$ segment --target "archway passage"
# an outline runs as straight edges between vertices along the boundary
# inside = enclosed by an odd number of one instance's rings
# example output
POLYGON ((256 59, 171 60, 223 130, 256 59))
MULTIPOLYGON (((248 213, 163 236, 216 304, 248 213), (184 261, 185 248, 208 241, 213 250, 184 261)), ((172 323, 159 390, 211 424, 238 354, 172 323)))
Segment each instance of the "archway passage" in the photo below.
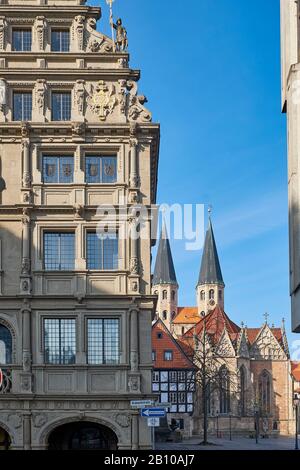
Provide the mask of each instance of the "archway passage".
POLYGON ((11 442, 10 438, 8 434, 4 429, 0 427, 0 450, 9 450, 11 442))
POLYGON ((48 449, 51 450, 117 450, 117 445, 118 441, 117 437, 113 431, 107 427, 96 423, 88 422, 73 422, 60 426, 51 432, 48 441, 48 449))

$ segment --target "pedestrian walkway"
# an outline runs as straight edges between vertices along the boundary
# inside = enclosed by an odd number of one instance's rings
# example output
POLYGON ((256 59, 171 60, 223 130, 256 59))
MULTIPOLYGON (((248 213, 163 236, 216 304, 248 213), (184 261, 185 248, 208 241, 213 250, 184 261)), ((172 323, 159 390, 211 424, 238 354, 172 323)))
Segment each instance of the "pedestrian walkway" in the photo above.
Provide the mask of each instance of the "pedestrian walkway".
POLYGON ((177 443, 157 443, 156 450, 166 450, 187 451, 196 450, 200 451, 229 450, 251 450, 255 451, 260 450, 294 450, 295 446, 295 440, 291 437, 282 437, 270 439, 260 439, 257 445, 255 439, 239 437, 234 437, 233 440, 225 439, 220 439, 212 438, 208 441, 214 445, 206 446, 199 445, 201 438, 194 438, 177 443))

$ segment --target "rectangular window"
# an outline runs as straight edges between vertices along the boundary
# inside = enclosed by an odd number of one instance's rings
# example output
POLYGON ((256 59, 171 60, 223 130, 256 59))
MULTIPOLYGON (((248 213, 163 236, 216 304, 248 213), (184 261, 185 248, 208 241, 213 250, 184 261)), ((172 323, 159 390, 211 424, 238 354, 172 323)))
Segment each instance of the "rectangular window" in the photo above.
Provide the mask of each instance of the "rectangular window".
POLYGON ((14 29, 12 32, 12 45, 13 51, 31 51, 32 43, 32 33, 31 29, 14 29))
POLYGON ((88 350, 88 363, 96 365, 105 364, 109 364, 114 365, 119 363, 119 319, 87 319, 87 326, 88 350))
POLYGON ((153 374, 152 378, 153 382, 158 383, 159 383, 160 379, 159 381, 159 372, 154 371, 153 374))
POLYGON ((44 346, 45 362, 49 364, 58 364, 63 365, 75 363, 76 355, 76 319, 44 319, 44 346))
POLYGON ((170 382, 176 382, 177 380, 177 372, 175 371, 170 371, 169 374, 169 378, 170 382))
POLYGON ((164 354, 164 360, 167 361, 172 361, 173 359, 173 355, 172 351, 165 351, 164 354))
POLYGON ((14 92, 13 95, 13 120, 16 121, 31 121, 32 119, 32 93, 30 92, 14 92))
POLYGON ((43 156, 43 183, 60 183, 67 184, 73 182, 74 166, 74 158, 70 156, 43 156))
POLYGON ((117 182, 117 157, 113 156, 110 157, 106 156, 86 156, 85 160, 86 162, 86 166, 85 170, 86 176, 86 183, 96 184, 101 183, 111 184, 117 182))
POLYGON ((156 352, 154 349, 152 352, 152 361, 155 362, 156 360, 156 352))
POLYGON ((56 52, 68 52, 70 48, 70 34, 69 30, 53 29, 51 32, 51 51, 56 52))
POLYGON ((52 92, 51 98, 52 106, 52 121, 67 121, 71 120, 71 92, 52 92))
POLYGON ((44 269, 50 271, 59 271, 74 270, 75 264, 75 233, 69 233, 61 232, 63 233, 44 232, 44 269))
POLYGON ((116 235, 107 233, 99 234, 92 232, 88 232, 86 235, 86 247, 87 265, 87 269, 92 270, 113 270, 118 268, 118 236, 116 235))

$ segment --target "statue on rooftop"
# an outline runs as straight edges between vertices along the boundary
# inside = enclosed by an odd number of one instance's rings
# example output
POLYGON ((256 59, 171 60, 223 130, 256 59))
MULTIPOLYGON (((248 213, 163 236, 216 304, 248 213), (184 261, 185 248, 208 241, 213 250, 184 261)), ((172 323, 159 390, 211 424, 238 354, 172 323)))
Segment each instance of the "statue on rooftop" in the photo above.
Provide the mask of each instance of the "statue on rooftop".
POLYGON ((127 32, 125 28, 122 23, 122 20, 119 18, 116 23, 117 24, 112 23, 113 28, 116 30, 116 50, 119 52, 124 52, 128 49, 128 45, 127 32))

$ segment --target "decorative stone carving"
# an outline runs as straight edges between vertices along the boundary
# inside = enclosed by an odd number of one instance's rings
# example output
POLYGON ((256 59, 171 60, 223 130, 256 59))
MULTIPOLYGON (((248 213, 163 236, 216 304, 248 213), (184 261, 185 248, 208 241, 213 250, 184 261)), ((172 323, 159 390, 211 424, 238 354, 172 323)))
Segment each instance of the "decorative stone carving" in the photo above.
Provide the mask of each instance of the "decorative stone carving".
POLYGON ((118 60, 118 67, 121 69, 128 68, 128 62, 127 58, 123 57, 119 59, 118 60))
POLYGON ((30 126, 28 122, 21 122, 21 134, 22 138, 28 138, 30 134, 30 126))
POLYGON ((127 93, 126 80, 119 80, 119 88, 118 101, 120 109, 121 114, 125 115, 126 113, 127 97, 127 93))
POLYGON ((78 114, 82 115, 84 114, 85 98, 85 90, 84 83, 86 83, 82 80, 77 80, 76 83, 74 90, 74 103, 76 108, 78 112, 78 114))
POLYGON ((138 86, 136 82, 132 81, 127 81, 127 87, 129 91, 129 102, 128 117, 129 121, 135 121, 139 120, 145 122, 149 122, 152 120, 152 116, 151 112, 144 107, 144 103, 147 103, 147 98, 142 95, 138 95, 138 86))
POLYGON ((123 428, 128 428, 130 425, 131 419, 129 415, 127 414, 123 414, 123 413, 121 414, 117 414, 116 418, 115 419, 116 423, 120 425, 123 428))
POLYGON ((115 87, 112 83, 108 85, 102 80, 98 82, 96 88, 92 87, 91 94, 88 99, 88 103, 92 111, 98 116, 101 121, 105 121, 108 115, 112 113, 116 104, 117 100, 115 91, 115 87))
POLYGON ((3 51, 5 50, 6 46, 6 27, 7 25, 6 20, 4 16, 1 16, 0 19, 0 50, 3 51))
POLYGON ((38 414, 34 414, 32 420, 33 420, 33 424, 35 428, 40 428, 44 426, 47 422, 47 415, 43 413, 36 413, 38 414))
POLYGON ((30 273, 31 266, 31 262, 29 258, 23 258, 22 261, 22 266, 21 273, 24 275, 29 275, 30 273))
POLYGON ((45 110, 46 82, 44 79, 38 79, 36 83, 35 90, 35 94, 36 106, 39 111, 39 114, 44 115, 45 110))
POLYGON ((130 264, 130 268, 131 274, 135 275, 139 275, 139 262, 137 258, 132 258, 130 264))
POLYGON ((21 427, 22 425, 22 417, 20 415, 13 413, 8 415, 8 419, 7 419, 9 424, 15 429, 17 429, 21 427))
POLYGON ((72 122, 72 133, 73 137, 82 137, 84 136, 86 127, 84 122, 72 122))
POLYGON ((235 351, 232 344, 231 340, 228 334, 227 330, 224 330, 221 337, 216 349, 216 352, 218 356, 229 358, 227 357, 235 357, 235 351))
POLYGON ((93 17, 87 20, 86 26, 87 36, 87 50, 91 52, 109 53, 113 51, 113 43, 111 39, 96 31, 96 21, 93 17))
POLYGON ((256 359, 275 360, 282 360, 286 359, 286 355, 284 351, 273 334, 271 330, 267 324, 265 324, 258 335, 250 350, 250 356, 256 359))
POLYGON ((20 378, 21 380, 21 389, 22 391, 27 393, 31 392, 32 383, 32 379, 30 374, 26 373, 25 374, 21 374, 20 378))
POLYGON ((44 50, 44 40, 46 24, 45 21, 45 17, 43 16, 38 16, 36 19, 35 24, 35 28, 38 46, 40 51, 44 50))
POLYGON ((138 375, 130 375, 128 379, 128 388, 130 393, 136 393, 140 391, 140 376, 138 375))
POLYGON ((24 352, 23 355, 23 371, 26 372, 30 372, 31 368, 32 358, 31 359, 31 354, 28 352, 24 352))
POLYGON ((0 110, 2 113, 6 113, 5 112, 7 101, 7 84, 5 80, 1 78, 0 83, 0 110))
POLYGON ((84 44, 84 33, 85 17, 81 15, 79 15, 75 17, 75 18, 73 26, 73 32, 75 36, 77 39, 78 50, 81 51, 83 50, 84 44))
POLYGON ((84 207, 82 205, 78 204, 77 203, 74 207, 75 214, 75 218, 83 218, 84 214, 84 207))
POLYGON ((29 208, 25 207, 24 207, 22 212, 23 212, 22 220, 22 224, 25 225, 30 223, 30 212, 29 208))

